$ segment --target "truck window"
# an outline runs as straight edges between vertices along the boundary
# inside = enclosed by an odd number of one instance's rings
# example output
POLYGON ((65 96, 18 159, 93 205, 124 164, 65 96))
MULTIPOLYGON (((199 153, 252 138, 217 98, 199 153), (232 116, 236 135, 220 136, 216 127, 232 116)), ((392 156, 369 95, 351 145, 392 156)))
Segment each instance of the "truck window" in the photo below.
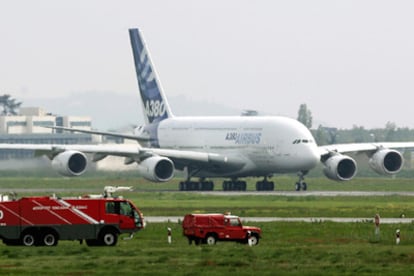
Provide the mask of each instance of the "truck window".
POLYGON ((120 214, 121 209, 120 202, 117 202, 109 201, 105 203, 105 207, 106 213, 111 214, 120 214))
POLYGON ((115 202, 107 202, 106 201, 105 206, 106 213, 112 214, 116 214, 115 209, 115 202))
POLYGON ((138 212, 131 206, 129 202, 125 201, 126 202, 113 202, 109 201, 105 203, 105 210, 107 214, 118 214, 128 216, 134 218, 135 225, 138 227, 142 227, 143 223, 141 218, 138 212))
POLYGON ((231 218, 230 221, 230 225, 233 226, 241 226, 241 224, 238 218, 231 218))
POLYGON ((121 215, 132 216, 133 212, 132 214, 132 209, 131 205, 127 202, 120 202, 120 213, 121 215))

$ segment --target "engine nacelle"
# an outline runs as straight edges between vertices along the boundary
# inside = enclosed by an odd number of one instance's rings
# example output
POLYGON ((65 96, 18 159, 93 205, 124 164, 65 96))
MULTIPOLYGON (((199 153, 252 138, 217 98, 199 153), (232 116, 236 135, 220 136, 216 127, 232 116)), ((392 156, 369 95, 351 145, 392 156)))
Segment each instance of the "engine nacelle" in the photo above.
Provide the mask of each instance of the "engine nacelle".
POLYGON ((70 151, 65 151, 55 156, 52 161, 52 167, 60 174, 66 176, 78 176, 84 173, 86 169, 87 165, 87 158, 85 154, 81 152, 69 150, 70 151))
POLYGON ((387 149, 381 149, 374 153, 369 160, 370 167, 379 174, 386 175, 390 175, 398 173, 401 169, 403 167, 404 159, 400 152, 395 150, 387 149))
POLYGON ((174 175, 174 164, 169 158, 157 156, 153 156, 144 160, 138 164, 138 171, 145 179, 156 182, 165 182, 171 180, 174 175))
POLYGON ((355 175, 357 171, 357 166, 355 160, 348 156, 343 155, 339 154, 336 154, 326 160, 324 163, 325 166, 323 172, 329 179, 336 180, 344 181, 352 179, 355 175))

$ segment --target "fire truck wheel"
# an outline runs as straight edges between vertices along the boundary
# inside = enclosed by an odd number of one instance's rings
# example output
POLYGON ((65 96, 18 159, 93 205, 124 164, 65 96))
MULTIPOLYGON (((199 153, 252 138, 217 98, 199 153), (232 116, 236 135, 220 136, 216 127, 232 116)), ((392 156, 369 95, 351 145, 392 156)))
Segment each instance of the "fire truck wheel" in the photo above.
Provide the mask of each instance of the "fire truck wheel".
POLYGON ((44 235, 42 240, 44 245, 47 246, 56 246, 58 244, 58 240, 57 236, 53 233, 49 232, 44 235))
POLYGON ((112 230, 102 230, 99 241, 104 245, 107 246, 112 246, 116 245, 118 237, 118 235, 112 230))
POLYGON ((214 234, 209 234, 206 238, 206 242, 208 245, 212 245, 216 244, 216 238, 214 234))
POLYGON ((35 238, 34 234, 29 232, 29 233, 24 234, 22 238, 22 244, 26 246, 31 246, 35 245, 35 238))

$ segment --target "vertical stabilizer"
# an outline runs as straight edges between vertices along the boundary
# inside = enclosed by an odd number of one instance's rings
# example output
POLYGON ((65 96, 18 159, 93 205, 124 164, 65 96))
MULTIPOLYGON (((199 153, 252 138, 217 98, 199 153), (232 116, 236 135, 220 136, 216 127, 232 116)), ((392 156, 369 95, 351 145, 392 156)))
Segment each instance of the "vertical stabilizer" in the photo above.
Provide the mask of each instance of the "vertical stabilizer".
POLYGON ((150 55, 145 42, 141 33, 138 29, 130 29, 129 31, 134 60, 140 93, 142 101, 146 124, 156 123, 172 116, 172 114, 166 98, 163 92, 156 72, 151 60, 150 55))

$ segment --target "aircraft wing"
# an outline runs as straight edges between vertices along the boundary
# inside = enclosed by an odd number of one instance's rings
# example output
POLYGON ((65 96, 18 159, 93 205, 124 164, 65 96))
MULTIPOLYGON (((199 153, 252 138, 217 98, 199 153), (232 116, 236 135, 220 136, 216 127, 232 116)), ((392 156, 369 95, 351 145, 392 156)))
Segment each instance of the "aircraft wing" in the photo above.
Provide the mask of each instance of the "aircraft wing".
POLYGON ((62 130, 66 131, 83 133, 99 135, 116 137, 121 138, 133 140, 140 142, 147 142, 151 140, 149 137, 142 137, 131 134, 131 135, 114 132, 95 131, 91 130, 87 130, 71 128, 66 127, 52 126, 45 126, 45 128, 49 128, 58 130, 62 130))
POLYGON ((80 145, 40 144, 0 144, 0 150, 5 150, 9 149, 14 150, 31 150, 35 152, 35 156, 46 155, 50 157, 53 157, 58 154, 65 151, 78 151, 86 153, 99 154, 113 155, 118 156, 129 156, 141 154, 140 153, 141 146, 137 145, 114 144, 108 145, 80 145))
POLYGON ((145 148, 137 144, 114 144, 92 145, 75 145, 43 144, 0 144, 0 150, 5 150, 9 149, 18 150, 33 150, 36 156, 45 155, 52 159, 61 153, 68 151, 76 151, 89 154, 93 154, 93 161, 97 161, 101 160, 107 156, 116 156, 129 158, 129 162, 124 163, 131 163, 135 161, 139 162, 151 156, 158 156, 170 158, 172 160, 177 164, 190 164, 195 167, 216 166, 220 165, 229 169, 235 167, 240 168, 246 164, 245 160, 232 156, 227 156, 215 153, 175 150, 171 149, 145 148))
POLYGON ((323 146, 319 146, 320 155, 325 156, 335 152, 340 153, 360 153, 358 152, 367 153, 374 152, 382 148, 388 149, 405 150, 414 150, 414 142, 383 142, 381 143, 361 143, 339 144, 327 145, 323 146))

